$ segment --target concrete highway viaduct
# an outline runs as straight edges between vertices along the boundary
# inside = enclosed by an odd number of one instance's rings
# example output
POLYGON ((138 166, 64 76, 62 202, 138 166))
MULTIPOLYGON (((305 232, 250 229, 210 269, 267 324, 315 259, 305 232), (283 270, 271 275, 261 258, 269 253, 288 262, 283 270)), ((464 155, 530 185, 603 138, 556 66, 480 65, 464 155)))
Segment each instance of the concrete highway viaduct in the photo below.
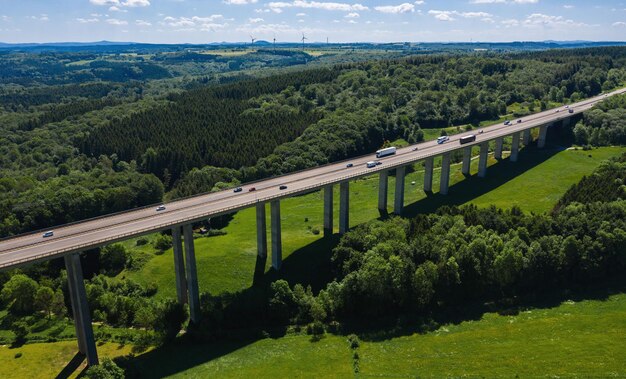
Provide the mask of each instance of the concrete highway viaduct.
POLYGON ((488 155, 491 143, 496 160, 502 159, 504 139, 511 139, 510 162, 517 162, 521 142, 525 145, 532 143, 531 130, 538 128, 537 146, 541 148, 545 146, 548 127, 557 122, 569 123, 571 118, 579 115, 607 97, 626 92, 624 88, 570 105, 567 109, 562 107, 523 117, 520 123, 513 119, 510 125, 497 124, 450 137, 449 141, 439 144, 434 140, 399 149, 395 155, 378 159, 382 164, 368 169, 366 162, 376 160, 372 154, 244 185, 241 192, 230 190, 195 196, 166 204, 166 210, 157 211, 151 206, 56 227, 53 236, 44 238, 41 231, 0 240, 0 270, 63 256, 66 266, 70 296, 79 349, 86 357, 89 365, 98 364, 98 358, 79 256, 80 252, 143 235, 171 229, 177 294, 178 301, 189 305, 191 322, 196 323, 200 320, 200 303, 192 227, 192 223, 251 207, 256 207, 257 252, 260 257, 267 258, 268 250, 266 215, 266 204, 270 203, 271 263, 274 269, 279 270, 282 262, 280 203, 281 199, 318 190, 324 191, 324 236, 333 235, 333 190, 335 185, 339 185, 339 234, 345 234, 349 228, 349 183, 356 178, 379 174, 378 207, 382 214, 387 213, 388 175, 395 170, 395 189, 393 213, 401 215, 404 207, 405 175, 407 167, 422 161, 425 169, 424 191, 432 193, 434 161, 436 157, 441 157, 440 194, 447 195, 449 188, 451 156, 457 150, 463 151, 462 172, 469 175, 473 147, 479 149, 478 177, 486 177, 488 155), (460 137, 474 134, 477 138, 470 143, 459 144, 460 137))

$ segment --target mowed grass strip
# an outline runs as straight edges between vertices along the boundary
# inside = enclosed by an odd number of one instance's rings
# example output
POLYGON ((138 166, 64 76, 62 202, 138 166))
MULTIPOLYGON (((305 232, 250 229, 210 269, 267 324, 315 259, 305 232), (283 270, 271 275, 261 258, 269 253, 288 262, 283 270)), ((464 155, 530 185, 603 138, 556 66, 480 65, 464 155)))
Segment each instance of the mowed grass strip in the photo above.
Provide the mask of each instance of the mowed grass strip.
MULTIPOLYGON (((539 150, 531 148, 521 152, 517 164, 506 159, 499 162, 490 156, 487 177, 483 179, 476 177, 478 162, 477 158, 472 160, 471 177, 465 178, 461 173, 461 164, 453 165, 451 171, 451 188, 448 196, 438 195, 440 170, 436 168, 434 173, 433 194, 426 194, 423 190, 424 173, 420 163, 415 165, 415 171, 407 174, 405 184, 405 213, 408 217, 413 214, 431 212, 443 205, 459 205, 474 203, 480 206, 494 205, 505 208, 517 205, 526 211, 541 212, 549 211, 561 195, 573 184, 592 172, 601 162, 626 150, 620 147, 606 147, 589 151, 575 150, 558 151, 553 149, 539 150)), ((281 215, 284 267, 280 274, 293 284, 297 281, 320 288, 329 279, 327 271, 329 262, 331 241, 322 238, 323 222, 323 193, 319 191, 306 195, 281 200, 281 215)), ((215 294, 249 288, 252 284, 256 261, 256 229, 255 208, 249 208, 235 214, 233 219, 225 229, 226 235, 195 239, 195 245, 200 289, 215 294)), ((350 223, 352 227, 380 217, 377 207, 378 189, 378 174, 350 182, 350 223)), ((145 284, 155 282, 158 286, 158 297, 175 297, 172 249, 152 258, 141 270, 120 274, 145 284)), ((389 176, 388 210, 392 213, 396 178, 389 176)), ((334 219, 335 233, 338 229, 339 193, 335 185, 334 202, 334 219)), ((271 250, 269 206, 267 207, 268 247, 271 250)), ((266 270, 270 269, 271 260, 267 258, 266 270)))

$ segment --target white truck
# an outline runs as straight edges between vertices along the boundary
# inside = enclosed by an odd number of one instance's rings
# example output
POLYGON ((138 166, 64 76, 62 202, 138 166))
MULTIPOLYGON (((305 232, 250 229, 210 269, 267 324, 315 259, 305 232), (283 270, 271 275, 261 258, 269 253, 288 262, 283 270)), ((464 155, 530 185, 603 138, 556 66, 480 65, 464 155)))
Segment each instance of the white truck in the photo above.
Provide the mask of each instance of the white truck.
POLYGON ((366 163, 367 167, 368 168, 372 168, 376 166, 377 166, 377 162, 375 161, 369 161, 366 163))
POLYGON ((381 158, 387 156, 393 155, 395 154, 397 150, 396 147, 390 147, 382 149, 376 151, 376 156, 377 158, 381 158))

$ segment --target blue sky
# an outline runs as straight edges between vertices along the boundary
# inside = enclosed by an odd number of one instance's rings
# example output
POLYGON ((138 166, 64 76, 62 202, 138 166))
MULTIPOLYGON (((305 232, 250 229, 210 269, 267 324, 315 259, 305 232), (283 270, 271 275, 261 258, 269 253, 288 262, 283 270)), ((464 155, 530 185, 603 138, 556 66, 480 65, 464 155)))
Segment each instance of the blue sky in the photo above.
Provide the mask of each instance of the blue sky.
POLYGON ((204 43, 226 41, 248 41, 251 35, 258 39, 292 42, 299 40, 304 32, 309 41, 326 41, 327 36, 331 42, 467 41, 566 40, 626 40, 626 0, 583 1, 579 0, 428 0, 421 1, 395 0, 330 1, 292 0, 277 1, 251 0, 0 0, 0 42, 15 42, 96 41, 101 40, 164 43, 204 43))

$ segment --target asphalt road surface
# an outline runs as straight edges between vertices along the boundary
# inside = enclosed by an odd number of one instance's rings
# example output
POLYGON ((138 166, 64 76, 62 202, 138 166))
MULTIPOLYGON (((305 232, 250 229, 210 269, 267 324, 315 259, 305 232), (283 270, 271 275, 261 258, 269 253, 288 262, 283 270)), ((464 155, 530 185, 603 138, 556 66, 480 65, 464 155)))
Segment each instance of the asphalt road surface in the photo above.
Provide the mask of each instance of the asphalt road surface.
POLYGON ((482 128, 483 134, 478 130, 451 136, 449 141, 442 144, 431 141, 409 146, 398 150, 395 155, 376 159, 375 154, 371 154, 282 176, 243 185, 241 192, 235 193, 232 189, 192 197, 165 204, 165 210, 156 211, 157 205, 52 228, 53 237, 43 237, 43 231, 18 236, 0 241, 0 269, 51 258, 71 252, 79 251, 192 222, 250 207, 259 202, 265 202, 315 190, 328 185, 405 165, 469 146, 473 146, 521 131, 557 121, 590 109, 593 105, 609 96, 625 93, 626 89, 621 89, 610 93, 605 94, 570 105, 575 114, 562 107, 523 117, 521 123, 511 119, 511 125, 498 124, 482 128), (471 143, 459 145, 460 137, 474 133, 477 139, 471 143), (366 168, 366 161, 379 160, 383 164, 372 168, 366 168), (278 188, 282 185, 288 186, 283 191, 278 188), (255 191, 249 192, 250 187, 255 187, 255 191), (347 167, 347 163, 352 163, 353 167, 347 167))

